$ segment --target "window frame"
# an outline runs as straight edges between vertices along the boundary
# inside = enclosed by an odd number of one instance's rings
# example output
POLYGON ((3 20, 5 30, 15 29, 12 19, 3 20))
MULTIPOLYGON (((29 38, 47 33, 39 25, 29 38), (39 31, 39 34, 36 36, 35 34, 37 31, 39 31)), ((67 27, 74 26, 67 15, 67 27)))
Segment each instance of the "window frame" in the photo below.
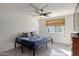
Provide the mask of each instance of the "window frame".
MULTIPOLYGON (((64 31, 65 27, 63 25, 62 28, 60 32, 55 30, 57 29, 55 28, 54 27, 54 31, 50 32, 49 31, 49 27, 53 27, 51 26, 47 26, 47 33, 64 33, 65 29, 64 31)), ((55 27, 57 26, 53 26, 55 27)))

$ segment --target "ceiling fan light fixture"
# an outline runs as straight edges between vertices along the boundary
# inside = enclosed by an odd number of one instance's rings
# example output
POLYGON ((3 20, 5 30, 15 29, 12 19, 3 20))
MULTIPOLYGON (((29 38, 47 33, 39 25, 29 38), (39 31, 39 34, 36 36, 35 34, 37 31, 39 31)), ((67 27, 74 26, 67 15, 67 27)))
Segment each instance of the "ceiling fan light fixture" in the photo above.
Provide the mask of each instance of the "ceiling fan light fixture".
POLYGON ((45 12, 44 9, 49 6, 47 5, 46 4, 43 8, 39 9, 35 6, 32 4, 29 5, 32 7, 36 10, 35 13, 36 13, 41 17, 48 17, 48 14, 51 14, 53 12, 45 12))
POLYGON ((40 16, 40 18, 44 18, 44 16, 40 16))

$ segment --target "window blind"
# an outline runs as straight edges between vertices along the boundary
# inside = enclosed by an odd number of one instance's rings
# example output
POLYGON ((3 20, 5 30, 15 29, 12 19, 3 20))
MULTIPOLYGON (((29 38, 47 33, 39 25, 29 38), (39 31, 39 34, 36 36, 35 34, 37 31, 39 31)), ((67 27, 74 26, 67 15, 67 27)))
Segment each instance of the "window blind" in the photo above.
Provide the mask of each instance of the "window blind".
POLYGON ((59 18, 61 19, 55 19, 47 20, 46 22, 46 26, 50 26, 53 25, 55 26, 58 25, 56 26, 61 25, 65 25, 65 19, 63 18, 59 18))

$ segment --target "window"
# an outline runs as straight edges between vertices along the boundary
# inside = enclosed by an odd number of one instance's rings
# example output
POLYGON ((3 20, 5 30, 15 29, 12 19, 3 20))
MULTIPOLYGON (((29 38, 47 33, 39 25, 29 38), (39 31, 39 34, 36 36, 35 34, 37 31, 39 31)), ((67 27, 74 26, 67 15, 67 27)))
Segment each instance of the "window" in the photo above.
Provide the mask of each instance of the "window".
POLYGON ((50 33, 60 32, 64 32, 64 28, 65 22, 64 18, 62 18, 58 19, 48 20, 46 22, 47 31, 50 33))
POLYGON ((64 26, 48 26, 47 29, 48 32, 51 33, 60 32, 64 32, 64 26))

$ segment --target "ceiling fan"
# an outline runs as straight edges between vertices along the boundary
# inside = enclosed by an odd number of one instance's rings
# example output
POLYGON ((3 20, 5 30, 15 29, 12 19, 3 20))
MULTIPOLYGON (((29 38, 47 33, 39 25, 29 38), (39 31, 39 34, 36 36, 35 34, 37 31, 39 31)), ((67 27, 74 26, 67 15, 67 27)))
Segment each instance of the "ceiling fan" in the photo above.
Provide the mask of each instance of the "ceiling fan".
POLYGON ((37 15, 38 13, 38 16, 45 16, 45 17, 49 16, 49 14, 53 13, 51 12, 44 12, 46 11, 44 9, 49 6, 47 5, 46 4, 43 8, 39 9, 35 6, 32 4, 28 4, 36 10, 34 11, 37 15))

